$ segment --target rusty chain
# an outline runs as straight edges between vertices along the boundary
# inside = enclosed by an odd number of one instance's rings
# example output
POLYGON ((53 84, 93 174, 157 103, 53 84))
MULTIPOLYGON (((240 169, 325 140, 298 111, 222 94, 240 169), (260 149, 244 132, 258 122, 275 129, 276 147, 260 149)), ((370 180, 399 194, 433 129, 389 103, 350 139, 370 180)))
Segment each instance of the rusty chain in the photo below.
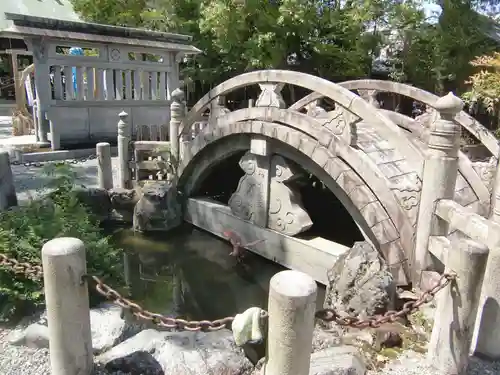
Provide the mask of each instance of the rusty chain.
POLYGON ((10 258, 5 255, 0 253, 0 265, 11 270, 16 274, 22 274, 31 279, 38 280, 43 277, 43 271, 41 266, 37 265, 32 265, 26 262, 20 262, 15 259, 10 258))
POLYGON ((69 160, 51 161, 41 162, 37 161, 29 162, 23 162, 15 160, 11 161, 11 164, 16 166, 33 167, 40 168, 50 164, 56 165, 69 164, 73 164, 73 165, 86 162, 86 161, 93 160, 97 158, 97 155, 93 154, 94 155, 84 156, 86 157, 77 158, 69 160))
MULTIPOLYGON (((195 321, 190 321, 183 319, 168 317, 161 314, 151 312, 143 308, 138 304, 124 297, 114 289, 102 281, 99 277, 92 275, 84 275, 83 280, 93 284, 96 291, 109 300, 130 311, 134 316, 165 328, 192 331, 217 331, 227 327, 233 321, 235 317, 227 317, 211 321, 207 320, 195 321)), ((437 293, 449 285, 458 276, 453 272, 443 274, 433 287, 423 292, 417 300, 406 302, 399 311, 389 311, 382 315, 376 315, 365 318, 361 318, 350 316, 340 316, 334 309, 328 308, 316 311, 315 317, 324 322, 333 322, 341 326, 346 326, 359 329, 368 328, 378 328, 384 324, 394 322, 399 318, 406 316, 415 312, 423 305, 431 302, 437 293)), ((43 271, 41 266, 18 261, 0 253, 0 266, 4 266, 17 274, 22 274, 29 278, 37 280, 42 278, 43 271)))
POLYGON ((144 309, 139 305, 128 299, 106 284, 96 276, 91 275, 87 275, 83 278, 95 284, 95 289, 103 296, 129 311, 138 318, 149 321, 161 327, 173 329, 177 329, 191 331, 216 331, 227 327, 234 319, 234 317, 227 317, 211 321, 206 320, 196 321, 189 321, 182 319, 167 317, 160 314, 154 313, 144 309))
POLYGON ((431 302, 434 298, 436 294, 450 284, 450 282, 456 279, 456 274, 452 272, 448 273, 444 273, 432 288, 423 292, 417 300, 406 302, 400 310, 396 311, 388 311, 382 315, 377 315, 365 318, 361 318, 350 316, 341 317, 334 309, 328 308, 317 311, 315 315, 317 319, 319 319, 325 322, 333 322, 341 326, 344 326, 361 329, 370 327, 371 328, 377 328, 387 323, 393 323, 399 318, 406 316, 415 312, 423 305, 431 302))

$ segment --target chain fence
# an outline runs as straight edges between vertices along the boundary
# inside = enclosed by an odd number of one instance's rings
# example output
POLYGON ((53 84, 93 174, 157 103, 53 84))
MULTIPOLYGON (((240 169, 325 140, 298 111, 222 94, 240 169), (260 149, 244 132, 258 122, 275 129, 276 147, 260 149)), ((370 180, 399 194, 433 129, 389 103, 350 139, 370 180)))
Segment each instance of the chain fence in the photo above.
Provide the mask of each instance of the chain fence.
MULTIPOLYGON (((84 275, 82 281, 88 282, 97 292, 108 300, 117 304, 130 312, 139 319, 150 322, 160 327, 179 330, 194 331, 216 331, 229 327, 235 317, 227 317, 211 321, 207 320, 193 321, 177 318, 173 318, 149 311, 127 298, 105 283, 99 277, 92 275, 84 275)), ((328 323, 332 322, 341 326, 360 329, 369 328, 377 328, 387 323, 391 323, 416 312, 422 305, 430 303, 438 292, 447 287, 457 277, 453 271, 443 274, 433 287, 423 292, 417 300, 409 301, 404 304, 401 309, 388 311, 382 315, 375 315, 363 318, 351 316, 341 316, 332 308, 319 309, 315 314, 316 319, 328 323)), ((20 262, 0 253, 0 265, 17 274, 21 274, 31 279, 40 280, 43 276, 43 271, 41 265, 32 265, 26 262, 20 262)))
POLYGON ((90 160, 97 159, 97 155, 93 154, 91 155, 82 157, 68 160, 48 161, 43 162, 39 161, 33 161, 25 162, 14 160, 10 161, 11 165, 17 166, 32 167, 41 168, 47 165, 59 165, 68 164, 73 165, 86 162, 90 160))

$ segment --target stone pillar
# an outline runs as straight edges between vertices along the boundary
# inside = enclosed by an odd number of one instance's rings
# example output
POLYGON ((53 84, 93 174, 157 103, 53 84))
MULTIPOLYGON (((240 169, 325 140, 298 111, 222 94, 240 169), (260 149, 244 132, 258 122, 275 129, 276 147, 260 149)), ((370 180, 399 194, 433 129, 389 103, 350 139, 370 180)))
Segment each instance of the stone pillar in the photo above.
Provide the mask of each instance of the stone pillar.
POLYGON ((85 247, 82 241, 76 238, 60 237, 47 242, 42 249, 42 257, 49 337, 51 375, 66 375, 73 374, 90 375, 93 369, 93 353, 91 335, 88 289, 87 283, 82 281, 82 276, 86 274, 86 264, 85 247))
POLYGON ((130 129, 127 121, 128 119, 128 114, 123 111, 119 115, 120 119, 118 123, 118 134, 117 138, 118 154, 119 163, 118 178, 118 187, 125 189, 129 188, 131 184, 130 177, 130 170, 129 165, 130 157, 129 153, 130 133, 130 129))
POLYGON ((490 219, 494 221, 495 222, 500 224, 500 163, 497 163, 497 168, 496 172, 494 185, 493 190, 491 204, 491 214, 490 219))
MULTIPOLYGON (((492 248, 490 251, 484 276, 478 312, 477 316, 473 343, 475 343, 473 350, 476 355, 492 359, 500 359, 500 287, 500 248, 492 248)), ((495 185, 493 189, 491 220, 500 224, 500 164, 496 172, 495 185)))
MULTIPOLYGON (((171 157, 173 157, 175 163, 179 162, 180 154, 180 150, 179 129, 184 118, 185 114, 184 93, 181 89, 177 88, 171 94, 171 101, 170 108, 171 114, 169 128, 169 136, 171 153, 171 157)), ((188 128, 183 130, 188 131, 188 128)))
POLYGON ((254 107, 254 99, 249 99, 248 102, 248 108, 250 108, 254 107))
POLYGON ((112 162, 111 161, 111 147, 109 143, 101 142, 96 145, 96 152, 98 163, 98 174, 99 188, 109 190, 113 188, 112 162))
POLYGON ((436 369, 445 374, 462 375, 466 374, 473 331, 482 279, 488 255, 488 248, 458 232, 451 240, 451 250, 448 254, 446 262, 446 269, 456 272, 458 278, 437 295, 437 307, 432 334, 428 348, 428 359, 436 369))
POLYGON ((430 125, 429 142, 423 169, 422 178, 423 179, 416 233, 416 242, 413 263, 415 272, 414 279, 415 285, 419 285, 422 271, 432 269, 432 262, 428 250, 429 235, 441 235, 446 236, 448 232, 448 223, 434 215, 435 204, 440 199, 453 199, 458 171, 458 154, 460 142, 460 125, 455 122, 454 117, 463 109, 463 102, 451 93, 439 99, 435 104, 435 108, 441 116, 430 125))
POLYGON ((309 375, 315 317, 317 290, 316 282, 307 275, 298 271, 288 270, 280 272, 272 277, 270 284, 269 300, 268 304, 269 322, 268 326, 267 355, 264 374, 269 375, 309 375))
POLYGON ((14 184, 13 176, 10 163, 9 155, 8 151, 2 151, 0 154, 0 211, 5 210, 13 206, 17 206, 17 197, 14 184))
MULTIPOLYGON (((38 122, 38 144, 43 147, 49 146, 48 136, 49 128, 49 122, 47 118, 47 114, 48 106, 51 100, 51 95, 49 69, 46 43, 43 38, 37 37, 25 39, 25 40, 29 48, 33 53, 35 90, 36 91, 37 111, 34 115, 37 116, 38 122)), ((51 132, 51 136, 53 140, 52 149, 55 150, 59 149, 59 138, 52 126, 51 132)))

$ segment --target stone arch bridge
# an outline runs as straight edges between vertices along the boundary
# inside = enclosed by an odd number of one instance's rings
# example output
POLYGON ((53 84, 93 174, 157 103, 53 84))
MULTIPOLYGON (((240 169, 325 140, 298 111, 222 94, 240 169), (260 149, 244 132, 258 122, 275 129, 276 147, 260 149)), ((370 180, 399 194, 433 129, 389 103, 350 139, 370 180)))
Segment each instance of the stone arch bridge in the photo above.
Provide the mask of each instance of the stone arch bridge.
MULTIPOLYGON (((393 267, 393 272, 399 283, 404 284, 411 279, 424 162, 429 147, 446 152, 439 142, 439 137, 447 135, 433 126, 442 113, 456 113, 455 122, 481 142, 492 156, 488 161, 473 162, 464 153, 459 152, 455 200, 484 217, 490 214, 491 193, 499 146, 494 136, 461 109, 462 103, 452 96, 441 98, 412 86, 388 81, 366 80, 347 81, 338 84, 304 73, 279 70, 266 70, 242 74, 215 87, 201 99, 185 115, 182 92, 174 92, 171 107, 171 148, 178 156, 178 188, 188 200, 185 219, 222 237, 225 227, 232 228, 250 242, 260 238, 267 239, 251 250, 284 265, 308 273, 325 283, 326 271, 346 247, 320 240, 299 240, 295 236, 311 227, 311 219, 301 203, 300 195, 287 182, 298 177, 297 165, 318 178, 342 203, 366 239, 373 244, 393 267), (192 196, 217 164, 243 150, 240 166, 245 173, 227 205, 192 196), (422 103, 427 107, 426 112, 415 118, 380 108, 376 95, 379 91, 401 95, 422 103), (223 97, 236 90, 257 84, 261 91, 253 106, 231 111, 224 106, 223 97), (285 103, 281 94, 284 85, 296 85, 311 92, 295 103, 285 103), (333 110, 326 110, 321 104, 325 99, 334 103, 333 110), (209 120, 202 121, 207 110, 209 120)), ((335 216, 330 219, 332 227, 336 225, 335 216)))

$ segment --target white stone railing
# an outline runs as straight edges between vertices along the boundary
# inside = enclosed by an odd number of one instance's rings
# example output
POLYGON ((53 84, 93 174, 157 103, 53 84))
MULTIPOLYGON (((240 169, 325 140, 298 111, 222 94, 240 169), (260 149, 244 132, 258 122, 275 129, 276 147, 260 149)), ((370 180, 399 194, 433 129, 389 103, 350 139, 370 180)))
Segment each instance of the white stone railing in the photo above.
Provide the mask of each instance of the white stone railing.
POLYGON ((427 355, 444 374, 463 374, 467 366, 470 351, 489 358, 500 358, 500 352, 500 263, 500 174, 497 168, 492 211, 489 220, 462 206, 453 200, 458 170, 458 157, 461 126, 455 121, 455 116, 462 110, 463 102, 451 93, 437 101, 435 107, 439 112, 440 117, 432 123, 429 130, 428 149, 424 165, 421 197, 416 232, 416 240, 413 266, 415 271, 414 282, 423 286, 429 271, 435 271, 443 268, 456 273, 458 277, 452 283, 450 288, 443 291, 439 298, 435 321, 427 355))

